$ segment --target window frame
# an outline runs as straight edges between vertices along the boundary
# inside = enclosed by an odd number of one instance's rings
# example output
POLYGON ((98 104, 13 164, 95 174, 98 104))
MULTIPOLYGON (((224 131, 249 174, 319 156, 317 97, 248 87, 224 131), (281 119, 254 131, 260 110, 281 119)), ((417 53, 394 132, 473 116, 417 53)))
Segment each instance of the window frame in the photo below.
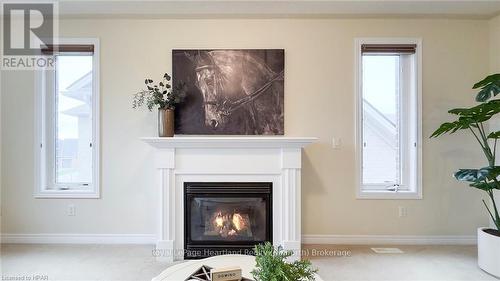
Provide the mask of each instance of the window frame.
MULTIPOLYGON (((423 199, 422 174, 422 38, 356 38, 354 46, 355 62, 355 126, 355 151, 356 173, 356 199, 423 199), (417 65, 413 65, 415 79, 413 87, 416 97, 416 105, 414 105, 416 118, 412 124, 416 125, 415 136, 415 146, 416 150, 415 155, 415 170, 412 174, 413 178, 414 186, 410 186, 406 189, 393 191, 385 190, 364 188, 363 183, 363 122, 362 118, 363 102, 363 87, 362 82, 363 78, 362 67, 362 53, 361 49, 363 44, 417 44, 413 62, 417 65)), ((402 148, 404 154, 408 154, 408 148, 402 148)), ((408 102, 401 105, 404 106, 410 105, 408 102)), ((401 163, 403 166, 406 161, 401 163)))
MULTIPOLYGON (((48 167, 53 166, 47 162, 47 141, 46 104, 47 90, 55 91, 57 86, 55 84, 55 70, 45 69, 35 71, 35 141, 34 145, 35 153, 35 183, 34 198, 100 198, 100 95, 99 66, 100 62, 99 51, 99 38, 58 38, 58 44, 90 44, 94 45, 94 52, 92 58, 92 184, 88 186, 88 190, 78 189, 47 189, 47 185, 56 183, 48 183, 47 177, 48 167), (53 85, 48 85, 47 79, 54 79, 53 85), (49 76, 50 70, 52 72, 49 76)), ((67 184, 70 186, 76 184, 67 184)))

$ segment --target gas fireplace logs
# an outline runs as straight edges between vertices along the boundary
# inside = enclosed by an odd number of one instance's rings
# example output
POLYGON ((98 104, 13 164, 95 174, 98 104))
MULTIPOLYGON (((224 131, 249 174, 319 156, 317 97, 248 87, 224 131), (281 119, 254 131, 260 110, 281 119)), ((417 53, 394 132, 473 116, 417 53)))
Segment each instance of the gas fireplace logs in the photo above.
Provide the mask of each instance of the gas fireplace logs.
POLYGON ((237 236, 252 237, 252 233, 250 227, 250 220, 248 214, 241 214, 237 212, 227 213, 217 212, 206 224, 205 235, 210 236, 219 236, 224 238, 233 236, 237 236))

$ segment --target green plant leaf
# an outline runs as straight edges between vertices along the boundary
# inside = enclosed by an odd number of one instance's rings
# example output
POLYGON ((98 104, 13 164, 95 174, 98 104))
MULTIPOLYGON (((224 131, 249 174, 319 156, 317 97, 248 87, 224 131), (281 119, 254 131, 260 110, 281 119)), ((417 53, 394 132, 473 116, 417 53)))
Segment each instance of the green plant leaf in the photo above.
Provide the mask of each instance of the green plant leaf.
POLYGON ((142 90, 135 94, 132 103, 132 107, 135 108, 145 106, 151 111, 154 107, 161 108, 167 108, 171 109, 175 108, 175 105, 182 102, 187 95, 187 86, 182 82, 177 85, 173 91, 171 84, 167 81, 171 80, 171 76, 166 72, 163 76, 163 80, 156 85, 152 84, 155 82, 153 80, 148 78, 143 81, 147 85, 147 90, 142 90))
POLYGON ((500 137, 500 131, 495 131, 497 132, 493 132, 488 135, 488 138, 491 139, 499 139, 500 137))
POLYGON ((267 242, 263 245, 258 245, 255 247, 256 261, 256 268, 251 272, 256 281, 314 281, 314 276, 317 270, 312 268, 310 261, 304 260, 295 261, 290 263, 285 260, 292 255, 292 251, 283 251, 282 247, 274 248, 272 244, 267 242))
POLYGON ((475 182, 478 180, 478 169, 461 169, 453 175, 458 180, 460 181, 475 182))
POLYGON ((492 97, 492 93, 491 90, 487 89, 481 89, 476 96, 475 100, 478 102, 483 102, 487 100, 492 97))
POLYGON ((430 137, 437 137, 441 135, 449 132, 455 128, 457 126, 453 123, 447 122, 448 123, 444 123, 435 131, 434 131, 430 137))
POLYGON ((500 80, 499 82, 490 84, 484 88, 478 93, 476 97, 476 101, 481 102, 483 102, 489 99, 493 96, 495 96, 499 94, 500 92, 500 80))
POLYGON ((492 97, 498 95, 500 92, 500 74, 494 74, 487 77, 474 85, 473 89, 482 88, 476 96, 476 101, 480 102, 484 102, 491 98, 492 97))
POLYGON ((489 191, 496 188, 498 189, 498 187, 496 187, 496 184, 492 182, 493 183, 480 182, 476 182, 469 185, 472 187, 486 191, 489 191))
POLYGON ((500 174, 500 166, 495 166, 491 167, 490 166, 477 169, 461 169, 453 175, 458 181, 464 181, 477 183, 481 183, 484 181, 490 181, 496 179, 500 174))
POLYGON ((456 115, 463 115, 469 113, 470 109, 466 108, 454 108, 456 109, 452 109, 448 111, 448 113, 456 115))
POLYGON ((496 82, 500 81, 500 73, 496 73, 498 74, 493 74, 488 76, 479 82, 476 83, 473 87, 473 89, 481 88, 490 84, 496 82))
POLYGON ((437 137, 446 133, 450 133, 450 134, 454 133, 459 130, 466 129, 473 124, 471 120, 462 118, 456 121, 452 122, 443 123, 431 136, 431 138, 433 137, 437 137))
POLYGON ((500 139, 500 131, 492 132, 485 136, 484 133, 483 122, 487 121, 500 112, 500 100, 489 100, 493 97, 497 96, 500 92, 500 72, 489 76, 474 85, 472 89, 481 89, 476 96, 476 101, 481 102, 479 105, 469 108, 461 108, 451 109, 449 113, 458 116, 455 121, 443 123, 430 137, 437 137, 446 133, 451 134, 463 129, 471 129, 480 144, 483 151, 491 166, 475 169, 461 169, 453 175, 457 180, 469 182, 469 186, 485 191, 491 199, 495 216, 483 199, 483 202, 496 226, 500 231, 500 218, 493 194, 493 189, 500 190, 500 184, 498 179, 500 175, 500 166, 494 166, 495 160, 497 139, 500 139), (492 151, 489 140, 493 139, 495 146, 492 151))
POLYGON ((497 179, 500 174, 500 166, 487 166, 489 167, 485 167, 478 170, 478 180, 489 180, 491 181, 497 179))
POLYGON ((452 134, 459 130, 468 129, 471 127, 476 128, 478 123, 484 122, 492 118, 492 117, 500 112, 500 100, 496 99, 485 102, 473 107, 469 108, 458 108, 449 110, 449 113, 453 114, 458 116, 458 119, 452 122, 447 122, 442 124, 430 137, 437 137, 443 134, 448 133, 452 134))

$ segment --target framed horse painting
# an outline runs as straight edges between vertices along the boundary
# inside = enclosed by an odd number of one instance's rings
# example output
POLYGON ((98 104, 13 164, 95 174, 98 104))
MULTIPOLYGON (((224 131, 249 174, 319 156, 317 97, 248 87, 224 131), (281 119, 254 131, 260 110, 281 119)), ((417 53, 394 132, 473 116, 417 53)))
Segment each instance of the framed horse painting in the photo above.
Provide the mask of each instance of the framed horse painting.
POLYGON ((204 135, 208 134, 225 135, 284 135, 284 49, 249 49, 233 50, 217 49, 215 50, 172 50, 172 56, 174 85, 182 81, 186 83, 188 90, 186 98, 176 109, 176 134, 204 135))

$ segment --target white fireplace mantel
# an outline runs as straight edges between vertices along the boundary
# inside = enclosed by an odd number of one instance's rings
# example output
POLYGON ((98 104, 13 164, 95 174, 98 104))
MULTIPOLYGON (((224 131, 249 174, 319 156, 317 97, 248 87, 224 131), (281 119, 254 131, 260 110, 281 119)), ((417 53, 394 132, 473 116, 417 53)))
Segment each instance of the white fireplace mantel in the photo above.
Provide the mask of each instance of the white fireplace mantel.
POLYGON ((148 137, 142 138, 143 141, 159 149, 170 148, 302 148, 318 139, 314 137, 250 137, 246 136, 208 137, 203 136, 191 137, 179 137, 148 137))
POLYGON ((273 244, 282 246, 288 250, 294 250, 296 259, 300 256, 301 234, 301 149, 317 140, 313 137, 219 136, 177 136, 169 138, 153 137, 141 138, 144 142, 149 144, 156 149, 155 156, 155 164, 158 174, 159 198, 158 231, 157 253, 160 260, 170 261, 183 259, 184 239, 183 195, 185 182, 272 182, 273 238, 273 244))

